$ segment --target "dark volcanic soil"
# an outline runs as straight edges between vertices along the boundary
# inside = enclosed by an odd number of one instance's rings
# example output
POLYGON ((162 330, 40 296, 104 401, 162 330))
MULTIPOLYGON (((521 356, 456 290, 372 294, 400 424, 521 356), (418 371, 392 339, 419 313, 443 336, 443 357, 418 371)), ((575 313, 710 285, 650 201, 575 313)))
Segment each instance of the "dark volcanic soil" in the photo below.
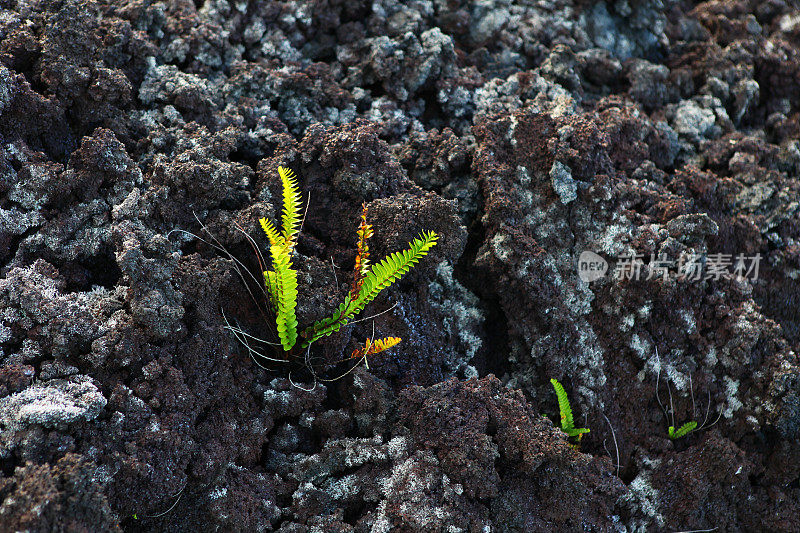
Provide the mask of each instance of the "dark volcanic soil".
MULTIPOLYGON (((0 531, 266 531, 299 532, 800 531, 800 4, 787 0, 510 1, 0 0, 0 531), (295 257, 300 283, 298 318, 303 325, 330 314, 348 289, 361 204, 369 205, 373 259, 399 249, 425 228, 442 236, 430 255, 366 309, 374 317, 314 345, 307 358, 316 380, 301 358, 275 363, 252 356, 225 326, 226 320, 253 336, 276 340, 261 297, 259 266, 247 237, 266 247, 257 218, 276 215, 281 195, 277 166, 293 168, 310 203, 295 257), (760 257, 758 275, 686 276, 656 263, 704 256, 709 274, 714 257, 760 257), (345 357, 372 332, 404 341, 346 375, 345 357), (591 429, 576 450, 561 430, 551 377, 567 389, 577 425, 591 429), (588 283, 577 276, 576 261, 584 250, 611 262, 607 276, 588 283), (630 254, 641 254, 641 277, 611 275, 630 254), (694 419, 705 427, 672 441, 666 429, 694 419)), ((267 356, 281 355, 268 345, 254 343, 267 356)))

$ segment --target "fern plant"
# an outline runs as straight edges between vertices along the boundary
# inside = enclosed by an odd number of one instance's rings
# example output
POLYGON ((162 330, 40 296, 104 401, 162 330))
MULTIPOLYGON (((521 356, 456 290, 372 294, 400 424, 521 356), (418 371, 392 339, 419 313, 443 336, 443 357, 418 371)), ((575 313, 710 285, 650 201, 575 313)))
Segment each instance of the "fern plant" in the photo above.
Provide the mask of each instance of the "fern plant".
POLYGON ((280 233, 268 219, 261 218, 260 223, 269 240, 273 270, 263 272, 264 278, 272 309, 275 315, 278 335, 284 350, 289 350, 295 345, 297 338, 297 321, 295 312, 297 301, 297 272, 292 267, 291 258, 299 228, 301 201, 296 177, 292 171, 280 166, 278 170, 283 186, 283 198, 282 229, 280 233))
POLYGON ((424 232, 410 243, 410 247, 406 251, 392 253, 380 262, 372 266, 359 282, 358 289, 350 292, 332 316, 316 322, 303 331, 304 347, 322 337, 327 336, 337 331, 363 310, 366 305, 376 298, 378 294, 410 270, 436 243, 437 235, 433 231, 424 232))
POLYGON ((668 428, 668 434, 670 439, 674 440, 679 439, 685 436, 694 431, 698 424, 696 421, 691 421, 686 423, 676 430, 674 426, 670 425, 668 428))
POLYGON ((551 379, 550 381, 555 390, 557 397, 560 412, 561 428, 569 437, 576 438, 577 444, 579 444, 583 434, 591 431, 586 428, 575 428, 572 412, 566 392, 562 385, 555 379, 551 379))
MULTIPOLYGON (((269 241, 269 249, 272 262, 272 270, 264 270, 263 275, 270 306, 275 315, 277 332, 283 349, 288 352, 294 348, 300 338, 300 344, 304 349, 320 338, 330 335, 345 326, 385 289, 409 271, 436 244, 438 237, 434 231, 424 232, 411 242, 408 249, 393 253, 374 265, 370 265, 368 240, 373 234, 373 228, 367 221, 367 206, 363 205, 360 224, 357 230, 357 252, 352 287, 336 311, 329 317, 315 322, 298 333, 298 324, 295 311, 297 303, 297 273, 292 264, 292 256, 299 232, 302 204, 295 174, 287 168, 279 167, 278 171, 283 187, 283 199, 282 226, 280 231, 267 218, 261 218, 260 223, 269 241)), ((351 358, 360 359, 375 354, 395 346, 401 339, 396 336, 377 340, 369 340, 352 354, 351 358)))

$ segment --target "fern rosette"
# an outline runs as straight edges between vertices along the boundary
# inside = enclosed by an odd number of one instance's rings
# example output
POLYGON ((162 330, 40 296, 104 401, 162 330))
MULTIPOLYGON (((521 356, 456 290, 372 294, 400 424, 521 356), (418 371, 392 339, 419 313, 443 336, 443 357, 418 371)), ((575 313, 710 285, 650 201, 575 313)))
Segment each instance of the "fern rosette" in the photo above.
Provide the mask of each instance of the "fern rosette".
MULTIPOLYGON (((271 310, 275 313, 277 332, 283 349, 288 352, 297 344, 298 328, 296 313, 298 290, 297 273, 292 264, 292 256, 301 224, 302 202, 295 174, 287 168, 279 167, 278 171, 283 187, 283 206, 280 231, 268 218, 261 218, 259 222, 269 241, 269 248, 273 269, 262 272, 271 310)), ((331 334, 342 328, 382 291, 408 272, 436 243, 438 236, 434 231, 424 232, 412 242, 407 250, 393 253, 376 264, 370 266, 368 240, 373 234, 372 226, 367 223, 367 208, 364 204, 357 234, 357 251, 353 283, 350 291, 332 316, 316 322, 302 331, 302 347, 306 347, 320 338, 331 334)), ((387 350, 401 341, 396 337, 389 337, 375 341, 368 340, 363 348, 356 351, 362 357, 387 350)))

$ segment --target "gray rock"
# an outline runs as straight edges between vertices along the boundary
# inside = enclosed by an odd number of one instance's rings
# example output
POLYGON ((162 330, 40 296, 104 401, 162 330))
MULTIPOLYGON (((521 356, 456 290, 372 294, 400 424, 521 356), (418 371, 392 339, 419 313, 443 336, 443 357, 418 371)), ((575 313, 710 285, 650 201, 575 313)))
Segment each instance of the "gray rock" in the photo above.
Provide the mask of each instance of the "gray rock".
POLYGON ((679 104, 676 110, 673 125, 676 132, 693 140, 697 140, 708 135, 715 124, 715 115, 712 110, 701 107, 698 103, 693 100, 685 100, 679 104))
POLYGON ((716 235, 719 229, 717 224, 707 214, 701 213, 689 214, 679 216, 667 222, 666 228, 671 236, 688 244, 704 239, 706 237, 716 235))
POLYGON ((758 103, 760 91, 759 84, 754 80, 746 79, 738 82, 732 89, 732 96, 734 97, 733 110, 733 120, 737 125, 751 108, 758 103))

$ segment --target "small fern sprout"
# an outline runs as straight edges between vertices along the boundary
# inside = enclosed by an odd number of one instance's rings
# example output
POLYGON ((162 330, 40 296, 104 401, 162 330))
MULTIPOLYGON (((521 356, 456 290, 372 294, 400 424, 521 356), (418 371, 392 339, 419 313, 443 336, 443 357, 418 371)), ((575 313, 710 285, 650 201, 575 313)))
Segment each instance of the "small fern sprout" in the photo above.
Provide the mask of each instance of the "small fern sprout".
MULTIPOLYGON (((307 348, 315 341, 338 331, 346 325, 386 288, 406 274, 437 243, 438 235, 432 231, 424 231, 410 243, 408 249, 391 254, 375 264, 370 264, 368 240, 374 233, 372 225, 367 222, 368 209, 365 203, 362 207, 361 219, 357 232, 357 251, 352 285, 343 302, 330 317, 318 321, 299 331, 296 311, 298 290, 297 273, 293 265, 293 254, 301 224, 302 201, 295 174, 287 168, 279 167, 278 172, 283 188, 283 207, 280 230, 268 218, 261 218, 259 222, 269 242, 269 250, 272 261, 272 269, 262 271, 270 308, 275 315, 276 327, 280 343, 285 352, 291 352, 300 339, 301 348, 307 348)), ((351 354, 351 359, 363 359, 368 368, 367 357, 387 350, 400 342, 400 337, 388 337, 376 340, 369 339, 351 354)))
POLYGON ((572 412, 566 392, 563 386, 553 377, 550 381, 555 390, 559 406, 562 431, 571 437, 576 439, 576 449, 579 445, 583 434, 591 431, 586 428, 575 428, 572 412))
MULTIPOLYGON (((668 427, 668 437, 672 440, 677 440, 686 436, 694 432, 709 428, 716 424, 721 417, 722 413, 718 412, 717 418, 710 424, 708 423, 711 406, 711 399, 710 390, 707 390, 707 406, 703 422, 700 424, 695 420, 688 421, 676 429, 675 410, 669 379, 666 383, 669 399, 669 410, 667 410, 660 398, 659 391, 659 387, 661 363, 657 347, 655 353, 657 360, 656 391, 655 389, 656 400, 667 418, 671 423, 668 427)), ((694 418, 696 415, 696 409, 693 384, 691 374, 689 374, 688 379, 692 404, 692 412, 694 418)))
POLYGON ((668 428, 668 434, 670 439, 675 440, 683 437, 694 431, 698 424, 696 421, 691 421, 686 423, 676 430, 674 426, 670 425, 668 428))

